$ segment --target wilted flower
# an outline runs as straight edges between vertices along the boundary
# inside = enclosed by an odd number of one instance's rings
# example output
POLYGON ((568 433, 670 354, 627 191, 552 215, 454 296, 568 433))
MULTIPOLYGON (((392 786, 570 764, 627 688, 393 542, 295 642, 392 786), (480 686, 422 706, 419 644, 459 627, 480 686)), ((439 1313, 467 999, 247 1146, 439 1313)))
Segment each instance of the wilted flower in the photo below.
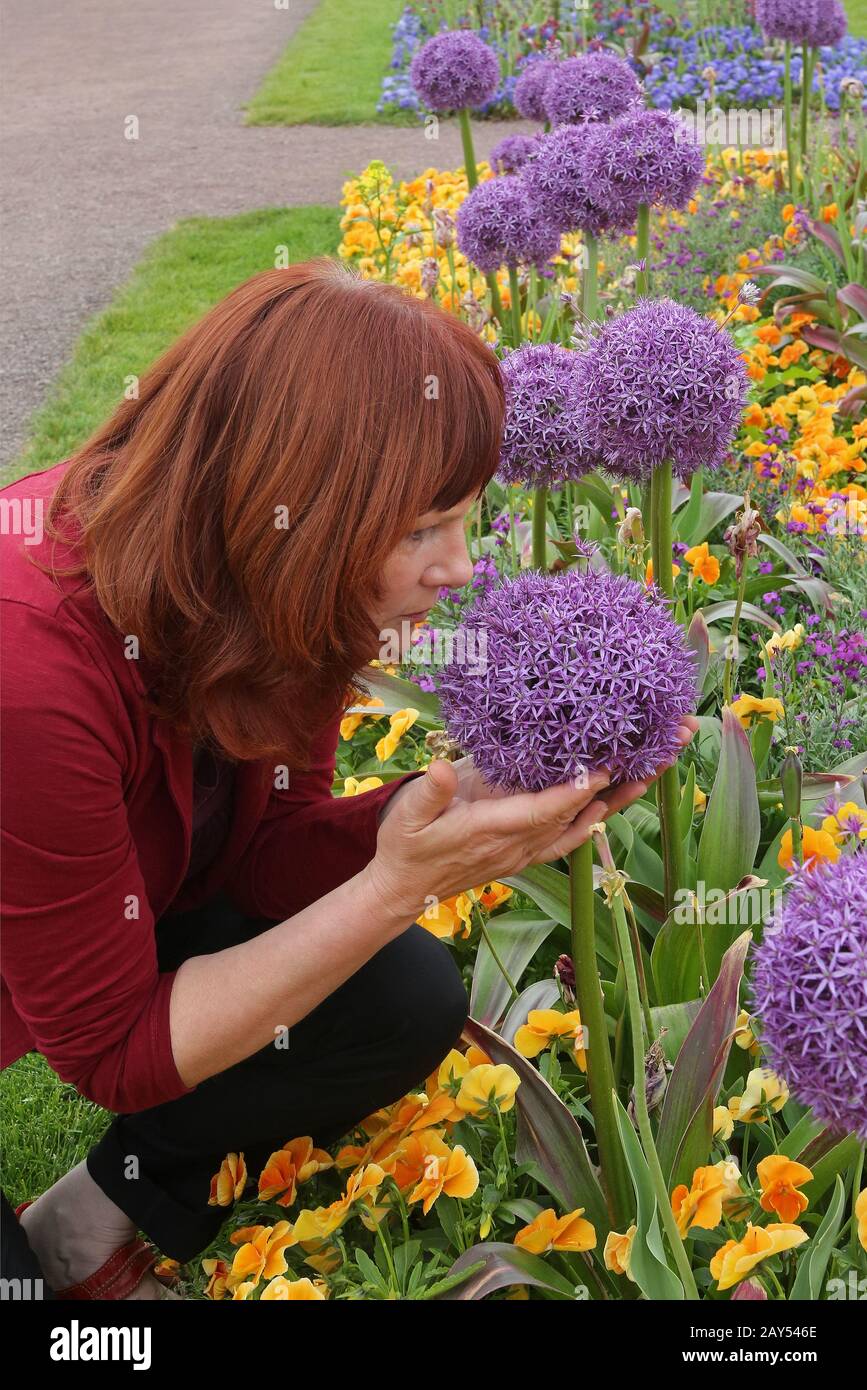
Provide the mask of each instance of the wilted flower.
POLYGON ((865 92, 864 84, 857 78, 853 76, 846 76, 841 80, 840 89, 842 95, 858 101, 863 99, 865 92))
POLYGON ((631 1272, 631 1259, 632 1247, 637 1228, 634 1224, 628 1227, 627 1231, 623 1234, 611 1231, 606 1239, 603 1255, 604 1264, 606 1268, 619 1275, 626 1274, 631 1281, 635 1282, 631 1272))
POLYGON ((501 363, 506 397, 506 410, 498 478, 503 482, 539 486, 559 487, 566 478, 575 479, 594 468, 597 460, 583 449, 582 409, 576 354, 557 344, 527 344, 505 356, 501 363))
POLYGON ((713 470, 723 461, 740 423, 749 385, 744 361, 730 336, 708 318, 669 299, 641 299, 635 307, 606 322, 584 356, 582 370, 588 450, 599 450, 606 471, 635 482, 646 482, 654 468, 671 458, 674 473, 684 479, 702 465, 713 470))
POLYGON ((643 546, 645 542, 645 535, 642 515, 640 509, 636 507, 628 507, 625 513, 624 519, 620 524, 617 531, 617 542, 625 547, 636 546, 643 546))
POLYGON ((541 208, 520 176, 507 175, 483 182, 473 189, 458 210, 456 222, 458 246, 462 253, 485 273, 492 272, 504 264, 512 266, 523 263, 542 265, 560 250, 560 233, 547 222, 541 208))
POLYGON ((443 248, 447 248, 454 243, 455 235, 455 220, 444 208, 435 208, 433 214, 433 225, 434 239, 437 245, 443 248))
POLYGON ((539 140, 535 137, 518 134, 504 137, 489 153, 489 164, 498 174, 517 174, 525 163, 536 152, 539 140))
POLYGON ((641 96, 641 87, 629 64, 614 54, 598 52, 567 59, 557 64, 545 86, 542 104, 548 119, 554 124, 609 121, 637 104, 641 96))
POLYGON ((420 278, 421 288, 428 294, 432 293, 437 283, 439 276, 439 263, 435 257, 427 257, 422 261, 420 278))
POLYGON ((695 658, 661 596, 622 575, 568 572, 552 575, 530 572, 507 581, 478 600, 464 617, 466 628, 487 634, 485 671, 466 669, 456 657, 442 669, 439 691, 447 731, 474 760, 488 784, 511 790, 541 790, 603 767, 610 770, 612 782, 655 775, 661 764, 673 761, 681 748, 677 732, 683 714, 693 709, 696 695, 695 658))
POLYGON ((540 58, 528 62, 518 78, 514 88, 513 101, 518 112, 526 119, 544 123, 548 118, 543 104, 546 87, 553 73, 559 65, 557 60, 540 58))
POLYGON ((571 957, 567 954, 560 954, 554 966, 554 974, 560 985, 567 1003, 574 1002, 576 985, 574 965, 571 957))
POLYGON ((437 112, 482 106, 495 95, 500 81, 500 64, 496 52, 471 30, 454 30, 437 34, 424 43, 413 58, 410 68, 410 77, 416 93, 430 110, 437 112))
POLYGON ((753 989, 755 1011, 762 1020, 762 1040, 764 1049, 800 1104, 811 1106, 817 1118, 831 1128, 856 1133, 861 1140, 867 1139, 867 852, 861 849, 834 862, 817 864, 812 871, 799 869, 775 922, 765 927, 763 940, 756 950, 753 989))
POLYGON ((724 535, 724 539, 735 561, 736 578, 740 580, 747 557, 757 558, 757 540, 763 529, 761 516, 758 511, 751 507, 748 493, 744 499, 744 506, 733 524, 728 527, 724 535))

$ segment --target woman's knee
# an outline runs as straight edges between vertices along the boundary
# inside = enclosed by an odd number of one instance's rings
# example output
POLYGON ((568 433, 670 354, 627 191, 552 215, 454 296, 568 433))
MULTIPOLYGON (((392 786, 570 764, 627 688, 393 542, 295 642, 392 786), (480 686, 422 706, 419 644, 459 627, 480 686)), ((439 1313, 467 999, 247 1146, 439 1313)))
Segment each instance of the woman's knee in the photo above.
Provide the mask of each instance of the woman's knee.
POLYGON ((430 1069, 458 1042, 468 1011, 469 1002, 459 969, 449 948, 418 924, 413 924, 387 948, 374 993, 380 1013, 379 1024, 387 1023, 395 1046, 405 1048, 424 1062, 423 1071, 430 1069))

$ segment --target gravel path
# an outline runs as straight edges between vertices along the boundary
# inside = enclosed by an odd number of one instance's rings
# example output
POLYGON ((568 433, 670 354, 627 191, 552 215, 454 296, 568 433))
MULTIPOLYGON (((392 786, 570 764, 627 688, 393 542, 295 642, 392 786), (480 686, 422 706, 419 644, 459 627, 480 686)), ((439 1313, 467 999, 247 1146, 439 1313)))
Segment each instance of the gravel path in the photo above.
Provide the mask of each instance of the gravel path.
MULTIPOLYGON (((290 11, 274 9, 273 0, 74 0, 5 0, 2 30, 4 56, 0 108, 3 207, 0 219, 0 421, 0 465, 13 458, 22 444, 29 415, 39 405, 87 319, 105 307, 148 243, 179 219, 191 215, 227 215, 263 206, 338 203, 343 179, 375 157, 384 158, 399 177, 410 177, 432 164, 445 167, 462 162, 459 134, 454 123, 441 124, 439 141, 426 140, 422 129, 369 125, 345 127, 243 127, 241 108, 317 0, 293 0, 290 11), (124 138, 125 121, 138 117, 139 139, 124 138)), ((481 159, 505 132, 524 128, 521 124, 484 123, 477 127, 477 154, 481 159)))

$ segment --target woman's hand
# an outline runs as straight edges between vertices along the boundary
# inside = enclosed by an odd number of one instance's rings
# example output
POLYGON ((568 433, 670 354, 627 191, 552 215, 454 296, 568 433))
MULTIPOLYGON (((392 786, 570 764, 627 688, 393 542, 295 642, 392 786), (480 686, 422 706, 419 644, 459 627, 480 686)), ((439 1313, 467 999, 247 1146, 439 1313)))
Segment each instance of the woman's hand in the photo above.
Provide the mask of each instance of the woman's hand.
MULTIPOLYGON (((551 862, 569 853, 588 838, 591 826, 644 794, 653 779, 625 783, 610 791, 607 773, 594 773, 580 789, 568 782, 537 793, 511 793, 487 788, 469 758, 456 763, 434 759, 424 777, 409 782, 391 799, 389 815, 381 823, 375 857, 364 871, 382 901, 411 919, 419 916, 429 898, 447 899, 470 887, 512 875, 533 864, 551 862)), ((692 717, 685 717, 681 740, 685 745, 699 726, 692 717)))

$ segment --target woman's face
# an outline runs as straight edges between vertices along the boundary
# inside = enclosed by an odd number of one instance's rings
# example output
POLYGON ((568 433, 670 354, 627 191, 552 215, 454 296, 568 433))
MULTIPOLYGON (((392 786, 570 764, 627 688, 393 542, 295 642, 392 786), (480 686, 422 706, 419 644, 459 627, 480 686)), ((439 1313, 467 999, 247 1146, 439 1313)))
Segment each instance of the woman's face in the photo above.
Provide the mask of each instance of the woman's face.
POLYGON ((473 574, 473 565, 468 554, 465 536, 466 518, 478 503, 474 494, 446 512, 430 511, 416 518, 413 528, 395 547, 385 564, 382 578, 383 598, 373 615, 385 642, 393 632, 400 638, 403 631, 410 632, 413 623, 421 620, 436 602, 439 589, 443 587, 458 589, 469 583, 473 574))

